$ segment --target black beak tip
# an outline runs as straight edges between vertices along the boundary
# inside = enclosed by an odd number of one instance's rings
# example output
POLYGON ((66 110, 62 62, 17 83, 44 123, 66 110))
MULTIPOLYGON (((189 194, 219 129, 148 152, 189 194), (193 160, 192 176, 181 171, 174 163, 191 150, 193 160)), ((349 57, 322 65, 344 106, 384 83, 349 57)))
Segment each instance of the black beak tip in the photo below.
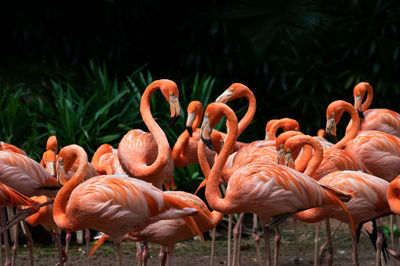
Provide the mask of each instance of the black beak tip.
POLYGON ((214 147, 213 147, 211 139, 206 139, 201 136, 201 139, 206 145, 210 150, 214 151, 214 147))
POLYGON ((178 119, 180 117, 177 115, 172 116, 174 117, 170 117, 170 120, 168 124, 168 128, 174 125, 178 119))
POLYGON ((186 129, 188 132, 190 136, 191 137, 192 137, 193 131, 192 127, 186 127, 186 129))
POLYGON ((358 114, 360 118, 364 119, 365 118, 363 112, 358 109, 357 110, 358 114))
POLYGON ((337 136, 327 132, 326 135, 326 140, 332 143, 336 144, 338 141, 337 136))

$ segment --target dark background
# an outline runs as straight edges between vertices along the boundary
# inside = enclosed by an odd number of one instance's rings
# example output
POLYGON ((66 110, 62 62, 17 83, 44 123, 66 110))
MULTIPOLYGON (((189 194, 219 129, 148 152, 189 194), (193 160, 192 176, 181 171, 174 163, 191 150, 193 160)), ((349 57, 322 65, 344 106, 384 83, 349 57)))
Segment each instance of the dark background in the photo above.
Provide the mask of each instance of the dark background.
MULTIPOLYGON (((330 102, 337 99, 352 101, 352 88, 358 81, 369 81, 376 91, 373 107, 386 107, 396 109, 399 92, 399 3, 395 1, 254 1, 192 1, 188 2, 152 1, 108 1, 78 1, 7 1, 0 10, 0 28, 2 39, 0 46, 0 78, 2 82, 26 83, 29 88, 40 89, 41 80, 50 78, 79 80, 82 69, 92 60, 100 64, 105 63, 110 73, 123 78, 142 65, 152 73, 154 78, 168 78, 178 81, 191 79, 196 72, 216 77, 215 97, 233 82, 240 82, 249 86, 257 96, 258 110, 255 120, 264 125, 270 118, 288 116, 299 120, 304 131, 311 134, 325 124, 324 111, 330 102)), ((260 125, 256 130, 261 135, 263 129, 260 125)))

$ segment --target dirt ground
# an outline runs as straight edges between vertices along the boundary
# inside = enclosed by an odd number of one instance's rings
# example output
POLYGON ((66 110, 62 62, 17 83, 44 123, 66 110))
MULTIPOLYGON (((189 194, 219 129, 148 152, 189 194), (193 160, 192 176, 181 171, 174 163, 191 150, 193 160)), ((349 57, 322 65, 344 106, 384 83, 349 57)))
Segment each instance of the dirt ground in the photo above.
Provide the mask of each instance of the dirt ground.
MULTIPOLYGON (((293 224, 293 220, 289 218, 280 227, 282 237, 279 260, 279 265, 313 265, 315 229, 315 225, 302 223, 298 222, 300 264, 295 264, 295 248, 293 224)), ((211 242, 208 233, 205 233, 206 243, 204 246, 199 240, 188 240, 177 244, 173 254, 172 265, 209 265, 210 261, 210 246, 211 242)), ((333 237, 334 249, 334 265, 351 265, 351 241, 347 224, 343 224, 333 237)), ((244 228, 244 233, 242 237, 240 259, 242 265, 258 265, 255 246, 252 238, 245 234, 252 231, 248 228, 244 228)), ((116 265, 116 260, 113 243, 107 242, 97 250, 91 260, 91 265, 116 265)), ((57 262, 57 255, 55 246, 41 246, 36 244, 34 249, 35 265, 55 265, 57 262)), ((214 265, 227 265, 227 241, 224 235, 226 222, 218 227, 214 265)), ((371 265, 375 264, 375 251, 370 241, 366 236, 362 235, 358 246, 360 265, 371 265)), ((69 265, 87 265, 85 246, 73 245, 69 258, 69 265)), ((124 242, 122 246, 123 252, 123 259, 124 265, 136 265, 135 252, 136 254, 136 243, 124 242)), ((159 265, 158 258, 159 246, 150 243, 150 257, 148 265, 159 265)), ((29 265, 28 252, 26 246, 19 249, 17 259, 17 265, 29 265)), ((325 240, 325 225, 321 223, 320 238, 320 246, 325 240)), ((261 238, 261 249, 265 266, 264 242, 261 238)), ((332 230, 340 223, 332 220, 332 230)), ((389 225, 389 220, 386 216, 382 222, 389 225)), ((273 230, 271 230, 271 246, 273 246, 273 230)), ((394 265, 393 259, 389 259, 388 265, 394 265)), ((91 247, 96 243, 93 240, 91 247)))

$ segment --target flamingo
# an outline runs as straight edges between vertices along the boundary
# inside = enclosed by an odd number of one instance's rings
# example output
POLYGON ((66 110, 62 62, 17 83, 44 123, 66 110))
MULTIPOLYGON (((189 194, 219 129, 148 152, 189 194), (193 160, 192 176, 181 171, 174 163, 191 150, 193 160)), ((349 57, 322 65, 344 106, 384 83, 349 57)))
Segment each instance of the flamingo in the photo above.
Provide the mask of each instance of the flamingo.
POLYGON ((79 167, 73 176, 60 190, 55 199, 53 206, 53 216, 56 224, 60 229, 70 232, 90 228, 108 234, 115 244, 117 251, 117 264, 122 265, 121 249, 120 247, 123 237, 126 233, 140 231, 150 224, 165 219, 183 218, 194 232, 201 234, 193 218, 187 215, 195 215, 198 211, 179 199, 171 197, 147 182, 134 178, 123 176, 111 176, 107 175, 94 177, 81 183, 87 171, 87 154, 80 146, 72 144, 65 147, 60 150, 58 161, 61 162, 59 170, 68 171, 77 159, 79 167))
POLYGON ((387 133, 395 136, 400 138, 400 114, 389 109, 380 108, 372 109, 368 109, 372 102, 373 96, 373 89, 371 85, 367 82, 360 82, 355 86, 353 91, 354 101, 354 106, 362 119, 361 122, 361 131, 372 130, 379 131, 387 133), (362 101, 365 96, 367 94, 366 100, 363 104, 362 101))
MULTIPOLYGON (((246 212, 256 213, 260 218, 262 225, 266 225, 270 223, 270 218, 273 218, 272 225, 276 225, 292 214, 301 210, 323 205, 334 205, 340 207, 347 211, 339 197, 343 200, 348 200, 350 196, 330 187, 324 186, 303 174, 284 166, 257 160, 241 167, 234 172, 230 177, 226 191, 225 197, 223 198, 218 188, 218 184, 222 174, 223 168, 233 147, 236 140, 238 131, 237 122, 237 118, 233 112, 227 105, 219 103, 213 103, 208 105, 205 113, 201 130, 201 138, 203 142, 199 144, 200 148, 204 149, 206 144, 210 145, 210 136, 213 128, 223 115, 227 118, 229 129, 228 135, 224 145, 212 168, 208 178, 205 195, 210 207, 215 210, 228 214, 246 212)), ((269 240, 266 229, 264 232, 265 240, 267 251, 267 257, 269 257, 269 240)))
POLYGON ((126 174, 123 170, 119 162, 117 152, 118 150, 113 148, 110 144, 102 144, 96 151, 93 156, 92 159, 91 163, 96 171, 100 174, 113 175, 113 174, 117 175, 121 175, 126 174))
POLYGON ((43 154, 40 163, 53 177, 56 177, 56 168, 55 164, 57 155, 58 145, 57 139, 56 136, 50 136, 47 141, 46 146, 46 150, 43 154))
MULTIPOLYGON (((198 164, 197 151, 197 147, 200 140, 198 127, 200 124, 203 112, 203 107, 200 101, 192 101, 187 107, 188 116, 186 124, 186 129, 178 138, 175 144, 172 152, 175 165, 181 167, 191 164, 198 164)), ((256 109, 256 100, 254 95, 250 89, 246 85, 239 83, 232 83, 221 95, 217 97, 216 102, 226 103, 239 98, 246 98, 249 103, 246 113, 240 121, 239 124, 239 131, 241 134, 251 122, 254 116, 256 109)), ((214 161, 215 152, 209 151, 207 149, 207 156, 210 163, 214 161)), ((235 145, 235 151, 247 144, 238 141, 235 145)), ((217 135, 220 134, 225 138, 225 134, 218 131, 214 130, 213 135, 218 139, 217 135)))
POLYGON ((349 112, 352 119, 352 123, 351 127, 340 141, 332 147, 336 149, 343 149, 355 159, 362 162, 368 170, 374 175, 384 179, 390 182, 391 181, 400 174, 400 139, 395 136, 383 132, 370 130, 364 131, 360 131, 360 120, 356 112, 350 103, 339 100, 330 104, 327 109, 327 134, 336 135, 336 124, 339 122, 343 112, 349 112))
POLYGON ((146 125, 151 133, 147 133, 139 129, 129 131, 121 140, 118 147, 118 158, 123 169, 129 176, 144 180, 151 183, 156 187, 161 189, 163 183, 168 188, 173 186, 173 176, 174 166, 171 152, 166 135, 153 118, 150 109, 150 99, 152 95, 156 90, 160 90, 167 101, 170 105, 171 113, 171 118, 170 123, 174 123, 180 114, 179 102, 178 99, 179 93, 177 85, 173 81, 164 79, 152 82, 145 90, 141 98, 140 107, 141 116, 146 125))
MULTIPOLYGON (((59 227, 55 224, 53 216, 53 205, 47 205, 42 207, 34 214, 30 216, 26 219, 29 224, 34 227, 39 225, 39 224, 43 226, 52 236, 55 241, 58 248, 59 256, 59 265, 63 265, 64 262, 66 262, 67 256, 64 252, 62 247, 61 240, 61 231, 59 227)), ((45 196, 35 196, 31 198, 31 199, 41 204, 51 201, 52 199, 45 196)))
MULTIPOLYGON (((319 156, 320 162, 312 166, 306 168, 304 172, 307 175, 317 180, 319 180, 325 176, 333 172, 338 171, 350 170, 351 171, 361 171, 368 172, 362 162, 354 160, 346 151, 332 148, 331 149, 323 150, 322 146, 314 137, 302 135, 298 135, 290 138, 285 141, 283 150, 286 152, 285 158, 288 165, 292 167, 295 167, 294 161, 303 145, 310 145, 313 149, 315 154, 319 156)), ((330 245, 331 241, 329 232, 327 232, 328 240, 328 245, 330 245)), ((331 253, 328 258, 328 262, 332 260, 333 254, 331 253)), ((308 150, 304 153, 309 153, 312 151, 308 150)), ((327 231, 330 226, 327 224, 327 231)), ((363 210, 367 212, 369 210, 363 210)), ((329 223, 328 219, 326 223, 329 223)), ((331 247, 329 250, 332 251, 331 247)))

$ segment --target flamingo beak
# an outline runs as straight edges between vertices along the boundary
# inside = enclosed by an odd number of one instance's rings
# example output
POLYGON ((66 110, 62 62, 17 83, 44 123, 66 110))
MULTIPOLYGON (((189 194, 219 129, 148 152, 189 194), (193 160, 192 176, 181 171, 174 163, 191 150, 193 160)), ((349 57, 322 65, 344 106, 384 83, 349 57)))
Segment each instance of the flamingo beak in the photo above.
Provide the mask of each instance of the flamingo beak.
POLYGON ((195 119, 195 117, 196 113, 194 112, 190 113, 188 113, 188 115, 186 123, 186 128, 190 136, 191 138, 192 136, 193 130, 192 126, 195 119))
POLYGON ((279 164, 284 154, 283 147, 280 147, 278 151, 277 149, 277 164, 279 164))
POLYGON ((327 119, 326 128, 326 134, 336 135, 336 122, 334 117, 330 117, 332 118, 327 119))
POLYGON ((65 176, 66 175, 65 172, 63 165, 63 161, 61 157, 59 159, 58 157, 58 162, 57 177, 57 181, 61 188, 63 186, 60 181, 60 176, 63 175, 65 176))
POLYGON ((233 92, 233 88, 230 88, 226 90, 214 101, 217 102, 225 103, 229 101, 231 96, 233 92))
POLYGON ((176 97, 172 95, 170 95, 170 105, 171 115, 170 120, 168 124, 168 127, 170 127, 175 124, 175 123, 178 119, 180 115, 180 109, 178 97, 176 97))
POLYGON ((212 128, 210 127, 209 122, 208 114, 206 112, 201 128, 200 137, 203 142, 210 150, 214 150, 214 148, 212 144, 211 137, 212 128))

